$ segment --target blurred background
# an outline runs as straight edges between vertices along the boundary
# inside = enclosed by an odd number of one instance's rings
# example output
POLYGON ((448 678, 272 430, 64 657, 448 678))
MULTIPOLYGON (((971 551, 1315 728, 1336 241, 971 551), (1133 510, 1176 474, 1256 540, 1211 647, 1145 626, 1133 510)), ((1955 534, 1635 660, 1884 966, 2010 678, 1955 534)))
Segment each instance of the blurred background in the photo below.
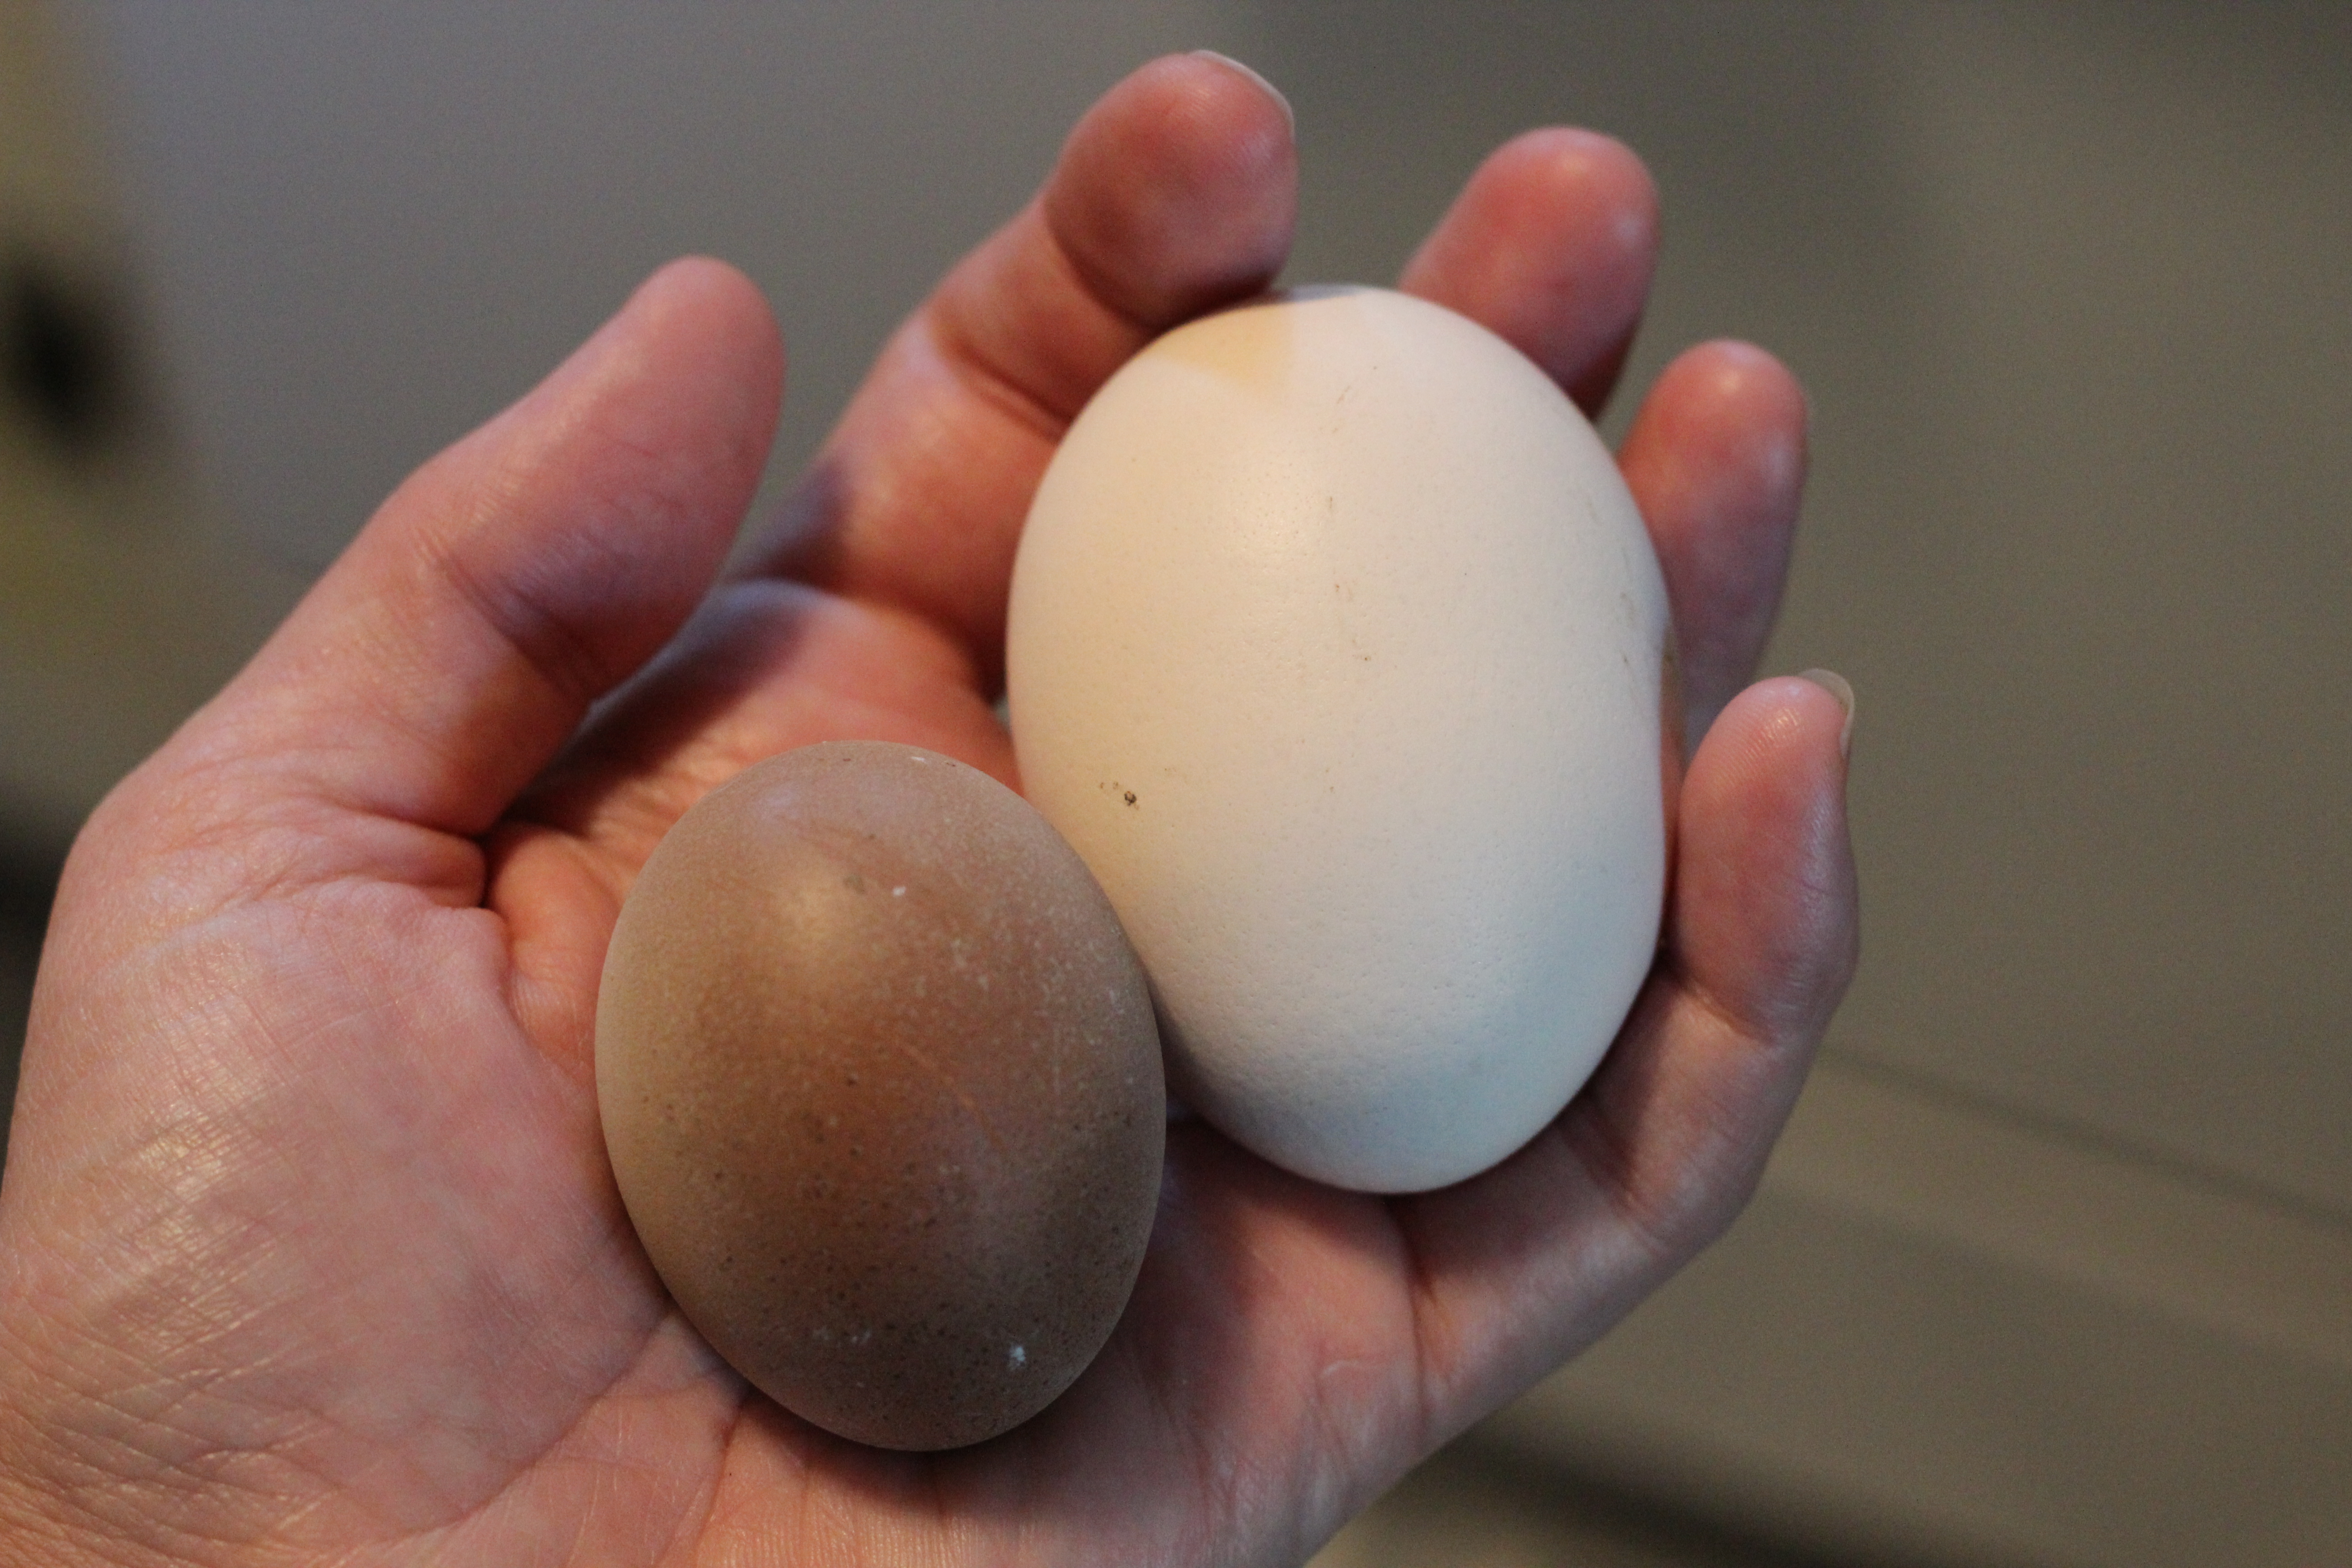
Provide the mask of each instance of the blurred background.
POLYGON ((1305 195, 1293 279, 1386 279, 1486 150, 1527 125, 1572 121, 1618 134, 1649 159, 1665 200, 1664 259, 1613 430, 1676 347, 1725 333, 1772 346, 1811 389, 1814 480, 1773 670, 1838 668, 1860 692, 1853 794, 1867 912, 1864 968, 1758 1202, 1725 1241, 1601 1346, 1444 1454, 1329 1547, 1318 1564, 2302 1565, 2352 1563, 2352 8, 2336 4, 2018 5, 992 0, 649 6, 546 0, 370 7, 163 0, 0 0, 0 1061, 11 1068, 55 865, 88 806, 230 671, 403 473, 529 386, 668 256, 702 249, 740 264, 769 291, 793 349, 791 403, 769 489, 798 468, 887 329, 950 261, 1022 202, 1088 101, 1155 52, 1213 46, 1262 68, 1297 108, 1305 195))

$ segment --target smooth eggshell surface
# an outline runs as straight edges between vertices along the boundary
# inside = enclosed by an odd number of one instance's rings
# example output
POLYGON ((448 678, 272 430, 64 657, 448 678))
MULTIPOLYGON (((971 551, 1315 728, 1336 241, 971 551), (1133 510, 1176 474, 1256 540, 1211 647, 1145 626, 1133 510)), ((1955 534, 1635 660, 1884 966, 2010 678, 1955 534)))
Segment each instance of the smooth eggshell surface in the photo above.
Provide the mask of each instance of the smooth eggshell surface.
POLYGON ((789 752, 751 767, 687 812, 650 857, 625 901, 607 954, 596 1020, 596 1079, 607 1147, 625 1206, 649 1257, 688 1321, 750 1381, 793 1412, 841 1436, 886 1447, 929 1450, 976 1442, 1027 1419, 1075 1381, 1111 1333, 1137 1278, 1156 1207, 1164 1140, 1164 1088, 1149 992, 1117 919, 1081 862, 1023 800, 977 770, 927 751, 877 743, 828 743, 789 752))
POLYGON ((1562 1109, 1603 1055, 1654 958, 1664 874, 1666 597, 1644 527, 1608 452, 1576 408, 1536 366, 1487 331, 1442 308, 1381 289, 1324 289, 1273 297, 1194 321, 1153 343, 1105 384, 1067 434, 1035 497, 1015 563, 1008 644, 1009 705, 1024 792, 1096 872, 1152 979, 1174 1092, 1241 1143, 1302 1174, 1361 1191, 1423 1191, 1475 1174, 1515 1151, 1562 1109))

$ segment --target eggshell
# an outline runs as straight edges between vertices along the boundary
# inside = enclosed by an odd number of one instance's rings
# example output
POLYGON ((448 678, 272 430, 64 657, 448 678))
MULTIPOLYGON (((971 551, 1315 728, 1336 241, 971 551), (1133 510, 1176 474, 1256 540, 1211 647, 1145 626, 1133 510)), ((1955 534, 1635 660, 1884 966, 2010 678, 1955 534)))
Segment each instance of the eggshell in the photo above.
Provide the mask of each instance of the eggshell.
POLYGON ((1025 794, 1081 854, 1108 894, 1153 982, 1174 1093, 1244 1146, 1317 1180, 1369 1191, 1421 1191, 1465 1178, 1510 1154, 1558 1113, 1604 1054, 1654 957, 1664 874, 1666 595, 1653 548, 1611 456, 1576 408, 1535 365, 1486 330, 1439 307, 1386 290, 1323 288, 1268 298, 1188 324, 1153 343, 1107 383, 1068 432, 1037 492, 1018 552, 1008 627, 1009 707, 1025 794))
POLYGON ((1000 1433, 1038 1411, 1078 1376, 1110 1334, 1137 1277, 1156 1205, 1166 1122, 1159 1047, 1144 978, 1109 907, 1077 858, 1021 798, 980 772, 936 753, 876 742, 805 747, 751 767, 685 814, 647 861, 625 903, 607 954, 596 1020, 597 1090, 614 1178, 646 1252, 688 1320, 751 1383, 803 1418, 860 1442, 908 1450, 957 1447, 1000 1433))

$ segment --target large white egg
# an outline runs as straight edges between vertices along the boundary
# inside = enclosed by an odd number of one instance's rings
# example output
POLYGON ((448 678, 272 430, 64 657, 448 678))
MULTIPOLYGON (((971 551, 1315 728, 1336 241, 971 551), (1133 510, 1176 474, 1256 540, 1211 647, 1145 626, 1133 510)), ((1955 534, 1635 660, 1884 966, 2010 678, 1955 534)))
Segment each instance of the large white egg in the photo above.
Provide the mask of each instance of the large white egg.
POLYGON ((1299 1173, 1359 1191, 1418 1192, 1465 1178, 1505 1158, 1552 1120, 1589 1076, 1620 1026, 1654 957, 1666 858, 1662 699, 1670 628, 1663 580, 1642 521, 1609 454, 1582 416, 1536 366, 1487 330, 1435 305, 1377 289, 1311 289, 1239 306, 1172 331, 1120 369, 1080 414, 1038 489, 1016 559, 1007 643, 1011 718, 1024 792, 1095 871, 1143 962, 1160 1008, 1173 1092, 1244 1145, 1299 1173))

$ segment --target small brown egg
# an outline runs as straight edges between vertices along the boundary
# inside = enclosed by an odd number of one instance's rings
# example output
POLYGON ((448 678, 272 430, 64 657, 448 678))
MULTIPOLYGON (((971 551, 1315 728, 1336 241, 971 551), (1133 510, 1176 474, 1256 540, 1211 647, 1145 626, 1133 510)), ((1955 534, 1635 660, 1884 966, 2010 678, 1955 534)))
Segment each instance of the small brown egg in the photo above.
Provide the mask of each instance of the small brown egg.
POLYGON ((1153 1011, 1141 969, 1108 901, 1075 853, 1021 797, 968 764, 904 745, 842 742, 803 748, 751 767, 685 814, 646 864, 619 916, 604 970, 596 1024, 596 1076, 606 1142, 622 1196, 646 1252, 687 1318, 752 1384, 796 1415, 845 1437, 893 1449, 939 1449, 984 1440, 1035 1415, 1078 1376, 1109 1336, 1136 1280, 1155 1211, 1164 1143, 1164 1089, 1153 1011))

